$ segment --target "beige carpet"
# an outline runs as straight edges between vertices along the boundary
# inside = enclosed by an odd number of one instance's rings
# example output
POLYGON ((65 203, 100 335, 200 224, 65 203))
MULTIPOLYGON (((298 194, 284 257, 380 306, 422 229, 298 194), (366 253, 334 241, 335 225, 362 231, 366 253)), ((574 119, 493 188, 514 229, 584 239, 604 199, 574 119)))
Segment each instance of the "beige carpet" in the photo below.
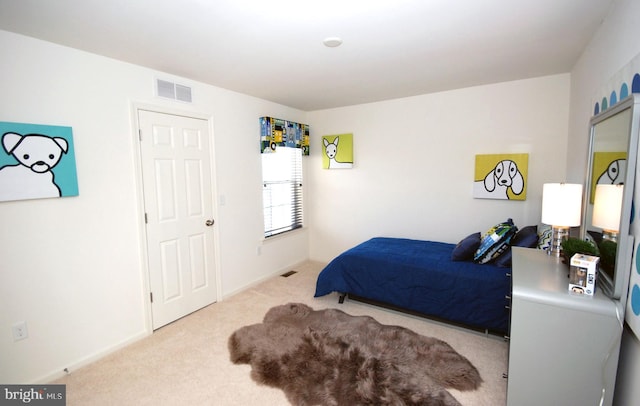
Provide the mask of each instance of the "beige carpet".
POLYGON ((407 327, 420 334, 436 337, 449 343, 454 349, 467 358, 479 369, 484 382, 478 390, 470 392, 449 391, 465 406, 497 406, 506 404, 506 380, 502 376, 507 370, 508 345, 505 340, 348 300, 342 305, 338 304, 336 294, 313 299, 316 276, 324 264, 309 262, 296 268, 297 273, 288 277, 275 277, 253 288, 205 308, 158 330, 152 335, 77 371, 73 371, 64 378, 55 382, 67 385, 67 405, 193 405, 258 405, 262 406, 289 405, 288 401, 280 390, 258 385, 250 378, 250 367, 246 365, 235 365, 230 362, 226 339, 239 327, 260 322, 267 310, 274 306, 291 302, 304 302, 315 309, 334 307, 354 315, 370 315, 382 323, 407 327))

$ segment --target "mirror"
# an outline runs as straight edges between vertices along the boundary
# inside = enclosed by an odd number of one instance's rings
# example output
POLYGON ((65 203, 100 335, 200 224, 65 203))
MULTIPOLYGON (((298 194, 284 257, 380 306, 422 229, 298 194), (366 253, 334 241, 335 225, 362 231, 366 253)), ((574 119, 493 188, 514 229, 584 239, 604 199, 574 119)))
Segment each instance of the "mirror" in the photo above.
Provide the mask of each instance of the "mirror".
POLYGON ((583 203, 581 237, 591 239, 598 245, 600 252, 600 260, 597 284, 609 296, 616 299, 620 297, 628 281, 631 257, 633 250, 633 237, 629 235, 629 230, 638 144, 638 127, 640 95, 633 94, 605 111, 593 117, 590 122, 590 139, 585 192, 583 203))

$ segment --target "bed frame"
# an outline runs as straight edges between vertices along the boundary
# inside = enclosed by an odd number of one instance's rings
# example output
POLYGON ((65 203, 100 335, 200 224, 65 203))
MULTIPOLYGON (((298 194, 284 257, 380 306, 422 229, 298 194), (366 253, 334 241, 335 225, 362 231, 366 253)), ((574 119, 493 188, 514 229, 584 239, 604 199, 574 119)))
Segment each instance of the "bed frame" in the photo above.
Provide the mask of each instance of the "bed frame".
POLYGON ((469 261, 451 261, 451 253, 456 245, 440 242, 393 238, 377 237, 362 243, 344 252, 333 260, 322 270, 317 279, 315 298, 334 292, 339 293, 339 302, 343 303, 346 297, 365 302, 482 331, 503 334, 508 331, 509 315, 508 308, 511 289, 510 269, 489 264, 482 265, 469 261))

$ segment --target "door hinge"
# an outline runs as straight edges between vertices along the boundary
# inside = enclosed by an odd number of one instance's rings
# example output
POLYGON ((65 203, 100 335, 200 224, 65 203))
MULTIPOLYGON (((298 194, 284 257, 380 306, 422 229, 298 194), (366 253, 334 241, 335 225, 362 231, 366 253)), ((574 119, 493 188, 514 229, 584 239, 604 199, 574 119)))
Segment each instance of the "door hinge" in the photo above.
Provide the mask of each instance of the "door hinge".
POLYGON ((142 131, 143 130, 139 129, 139 140, 142 141, 142 131))
POLYGON ((148 216, 146 212, 145 212, 144 216, 145 220, 145 224, 148 224, 148 216))
POLYGON ((154 293, 150 292, 150 302, 153 303, 153 294, 154 293))

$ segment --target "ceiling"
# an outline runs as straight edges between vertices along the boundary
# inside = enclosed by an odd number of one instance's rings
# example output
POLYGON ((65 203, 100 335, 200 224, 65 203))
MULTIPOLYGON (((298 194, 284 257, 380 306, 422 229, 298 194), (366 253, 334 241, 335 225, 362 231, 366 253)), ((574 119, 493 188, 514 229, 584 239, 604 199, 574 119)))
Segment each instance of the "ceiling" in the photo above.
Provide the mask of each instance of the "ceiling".
POLYGON ((308 111, 372 102, 498 82, 569 72, 607 14, 613 0, 165 0, 0 0, 0 29, 18 33, 147 67, 308 111), (331 48, 322 44, 326 37, 341 37, 342 46, 331 48))

